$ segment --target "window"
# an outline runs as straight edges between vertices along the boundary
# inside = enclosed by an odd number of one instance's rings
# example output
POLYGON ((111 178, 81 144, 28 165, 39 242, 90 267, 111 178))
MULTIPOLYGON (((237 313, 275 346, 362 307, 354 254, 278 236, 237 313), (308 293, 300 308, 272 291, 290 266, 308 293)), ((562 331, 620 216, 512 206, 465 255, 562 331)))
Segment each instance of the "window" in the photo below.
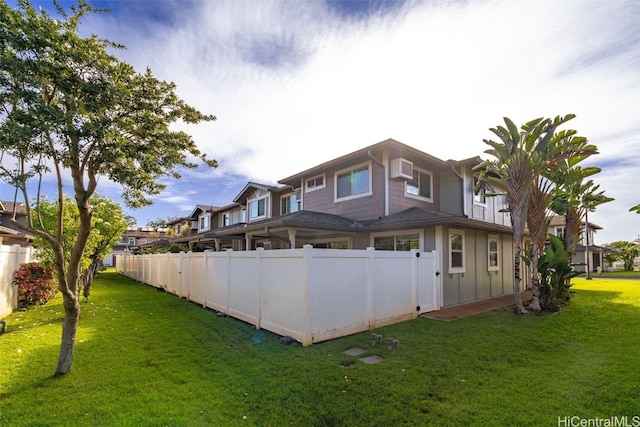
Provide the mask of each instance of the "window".
POLYGON ((230 212, 229 214, 228 212, 223 214, 223 221, 222 226, 227 226, 231 225, 230 216, 230 212))
POLYGON ((488 271, 496 271, 500 269, 499 262, 500 257, 499 254, 499 243, 498 236, 494 235, 488 235, 488 271))
POLYGON ((418 230, 408 230, 399 234, 393 232, 373 233, 371 243, 376 250, 405 251, 409 251, 413 249, 420 250, 422 247, 422 232, 418 230))
POLYGON ((449 262, 449 273, 464 273, 465 271, 464 240, 464 232, 459 230, 450 229, 449 234, 450 253, 449 262))
POLYGON ((485 204, 486 202, 486 190, 484 186, 482 185, 478 185, 478 181, 477 177, 474 177, 474 202, 478 204, 485 204))
POLYGON ((209 223, 209 219, 210 219, 209 215, 205 215, 200 217, 200 230, 207 230, 210 228, 209 223))
POLYGON ((136 244, 136 238, 134 237, 129 237, 128 240, 128 246, 135 246, 136 244))
POLYGON ((263 198, 251 201, 249 205, 249 209, 250 221, 257 218, 261 218, 266 216, 266 198, 263 198))
POLYGON ((360 165, 353 169, 339 172, 335 174, 336 187, 335 194, 336 201, 343 199, 347 199, 370 195, 371 193, 371 184, 370 180, 371 176, 370 171, 370 164, 366 164, 364 165, 360 165))
POLYGON ((317 190, 323 188, 325 188, 325 182, 324 175, 320 175, 307 179, 306 182, 306 190, 307 192, 317 190))
POLYGON ((423 199, 428 201, 432 201, 432 174, 429 172, 419 170, 414 167, 413 174, 413 179, 405 182, 405 195, 411 197, 423 199))
POLYGON ((281 215, 285 215, 285 214, 297 212, 299 209, 297 195, 294 193, 281 197, 281 215))
POLYGON ((242 209, 240 213, 240 223, 246 223, 246 209, 242 209))
POLYGON ((561 239, 564 239, 565 229, 564 227, 556 227, 555 230, 555 235, 561 239))

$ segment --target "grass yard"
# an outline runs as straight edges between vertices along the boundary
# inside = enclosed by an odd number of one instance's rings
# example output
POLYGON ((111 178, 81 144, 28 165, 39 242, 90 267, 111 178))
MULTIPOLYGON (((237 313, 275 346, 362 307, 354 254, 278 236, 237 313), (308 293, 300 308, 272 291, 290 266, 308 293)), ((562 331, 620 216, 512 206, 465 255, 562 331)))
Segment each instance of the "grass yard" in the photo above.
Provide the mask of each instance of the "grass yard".
POLYGON ((62 307, 59 295, 47 304, 8 316, 8 332, 0 337, 0 426, 396 426, 400 425, 469 426, 570 426, 569 421, 627 416, 628 425, 640 425, 640 401, 640 280, 575 280, 575 296, 563 313, 519 316, 506 309, 449 322, 419 319, 376 330, 385 337, 397 337, 402 345, 392 353, 381 347, 369 348, 369 332, 304 347, 280 344, 279 337, 228 317, 223 318, 192 303, 107 271, 95 283, 90 301, 83 304, 73 372, 63 378, 52 378, 58 356, 62 307), (357 345, 370 350, 358 357, 346 356, 344 351, 357 345), (368 355, 382 355, 384 360, 372 366, 357 360, 368 355))

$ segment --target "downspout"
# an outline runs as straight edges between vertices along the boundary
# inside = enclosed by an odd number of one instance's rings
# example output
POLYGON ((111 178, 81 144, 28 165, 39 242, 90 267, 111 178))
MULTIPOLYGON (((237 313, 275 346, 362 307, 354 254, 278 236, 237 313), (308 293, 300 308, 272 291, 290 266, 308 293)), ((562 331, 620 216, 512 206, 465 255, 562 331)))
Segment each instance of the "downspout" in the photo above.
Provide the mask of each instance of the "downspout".
POLYGON ((387 169, 385 164, 381 161, 373 156, 371 150, 368 150, 367 153, 368 157, 371 159, 383 169, 383 184, 382 189, 383 193, 382 202, 382 214, 381 218, 382 218, 388 215, 387 209, 387 205, 386 201, 387 197, 387 169))

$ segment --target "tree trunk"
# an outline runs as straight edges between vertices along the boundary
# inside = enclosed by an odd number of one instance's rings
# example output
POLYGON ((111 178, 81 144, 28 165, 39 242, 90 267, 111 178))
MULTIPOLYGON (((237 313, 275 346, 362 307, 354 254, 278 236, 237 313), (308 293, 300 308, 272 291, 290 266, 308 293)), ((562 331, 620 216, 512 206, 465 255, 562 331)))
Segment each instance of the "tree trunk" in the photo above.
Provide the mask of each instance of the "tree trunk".
POLYGON ((520 275, 521 265, 521 253, 522 249, 521 244, 522 239, 520 236, 516 241, 515 249, 514 270, 514 285, 516 308, 516 313, 521 314, 526 314, 528 313, 524 306, 522 301, 520 285, 521 279, 520 275))
POLYGON ((87 302, 90 294, 91 290, 92 283, 95 277, 98 265, 98 260, 93 258, 90 265, 85 271, 83 277, 83 296, 87 302))
POLYGON ((75 346, 76 335, 79 317, 80 315, 80 308, 77 297, 75 298, 65 298, 64 305, 65 311, 62 328, 62 336, 61 347, 57 367, 55 372, 55 376, 65 375, 71 371, 75 346))
POLYGON ((532 278, 531 280, 532 298, 528 308, 534 311, 541 311, 540 300, 540 292, 541 294, 538 268, 538 264, 539 252, 535 243, 531 246, 531 266, 532 278))

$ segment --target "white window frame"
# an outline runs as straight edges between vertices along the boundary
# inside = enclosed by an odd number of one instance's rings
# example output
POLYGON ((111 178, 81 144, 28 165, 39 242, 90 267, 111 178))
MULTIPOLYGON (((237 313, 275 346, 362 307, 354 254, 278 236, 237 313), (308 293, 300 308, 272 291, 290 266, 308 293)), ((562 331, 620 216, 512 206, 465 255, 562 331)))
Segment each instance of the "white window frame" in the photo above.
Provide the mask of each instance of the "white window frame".
POLYGON ((560 239, 564 239, 565 231, 565 227, 563 226, 556 226, 554 230, 554 235, 560 238, 560 239), (561 234, 560 235, 557 233, 561 232, 561 234))
POLYGON ((463 230, 455 229, 449 229, 448 238, 449 244, 448 242, 449 257, 448 255, 449 260, 448 271, 449 274, 460 273, 465 273, 466 264, 465 249, 465 233, 463 230), (455 235, 461 235, 462 239, 462 248, 461 252, 462 256, 462 267, 453 267, 452 264, 453 257, 452 256, 453 251, 452 244, 452 237, 455 235))
POLYGON ((369 196, 373 194, 372 187, 372 172, 371 161, 355 165, 351 167, 340 170, 334 173, 334 202, 340 202, 369 196), (365 166, 368 170, 368 191, 360 193, 347 195, 349 196, 338 197, 338 177, 347 173, 355 171, 355 170, 364 168, 365 166))
POLYGON ((490 234, 487 241, 487 253, 488 271, 499 271, 501 266, 500 267, 501 261, 501 249, 499 236, 490 234), (496 252, 495 250, 496 257, 496 261, 497 265, 493 266, 491 264, 491 255, 492 253, 491 248, 491 244, 492 240, 496 242, 496 252))
POLYGON ((136 246, 136 238, 134 237, 128 237, 127 246, 136 246))
POLYGON ((474 176, 473 181, 473 189, 472 187, 473 195, 473 203, 476 205, 482 206, 486 206, 487 205, 486 198, 487 198, 486 194, 486 190, 485 186, 481 185, 479 188, 478 192, 475 191, 476 186, 478 179, 478 178, 474 176), (479 201, 478 198, 482 198, 479 201))
POLYGON ((198 223, 199 231, 209 231, 211 228, 211 217, 210 213, 206 213, 201 215, 200 215, 198 219, 198 223), (206 220, 204 224, 203 225, 203 220, 206 220))
POLYGON ((316 175, 306 179, 305 182, 305 192, 310 192, 326 188, 326 175, 324 174, 319 174, 321 175, 316 175), (310 181, 314 181, 321 177, 322 178, 322 182, 324 182, 320 185, 317 185, 309 186, 310 181))
POLYGON ((419 251, 424 251, 424 233, 422 229, 411 229, 409 230, 400 230, 383 232, 371 233, 370 238, 370 247, 375 247, 375 239, 378 238, 390 237, 394 237, 394 252, 396 247, 395 236, 404 235, 417 234, 419 239, 419 251))
POLYGON ((269 196, 265 194, 265 196, 258 197, 253 199, 249 199, 247 202, 247 209, 249 218, 249 222, 256 220, 268 218, 268 200, 269 196), (262 200, 264 200, 264 214, 262 215, 252 216, 251 211, 251 206, 253 202, 258 203, 262 200))
POLYGON ((293 192, 287 194, 280 197, 280 214, 283 215, 291 213, 298 212, 300 209, 300 203, 297 196, 297 193, 293 192), (292 198, 293 195, 295 197, 295 201, 292 200, 290 204, 290 208, 288 212, 283 212, 284 204, 283 206, 284 201, 292 198), (291 209, 294 205, 295 202, 295 210, 291 209))
MULTIPOLYGON (((433 173, 427 170, 422 169, 414 166, 412 172, 427 175, 429 176, 430 184, 430 190, 429 188, 430 197, 424 197, 419 195, 415 195, 408 192, 408 187, 410 180, 404 180, 404 193, 405 197, 428 202, 433 203, 433 173)), ((420 192, 420 187, 417 191, 420 192)), ((419 182, 420 180, 420 175, 419 176, 419 182)))
POLYGON ((226 212, 222 214, 222 222, 221 226, 223 226, 223 227, 231 225, 231 220, 232 216, 230 212, 226 212))

